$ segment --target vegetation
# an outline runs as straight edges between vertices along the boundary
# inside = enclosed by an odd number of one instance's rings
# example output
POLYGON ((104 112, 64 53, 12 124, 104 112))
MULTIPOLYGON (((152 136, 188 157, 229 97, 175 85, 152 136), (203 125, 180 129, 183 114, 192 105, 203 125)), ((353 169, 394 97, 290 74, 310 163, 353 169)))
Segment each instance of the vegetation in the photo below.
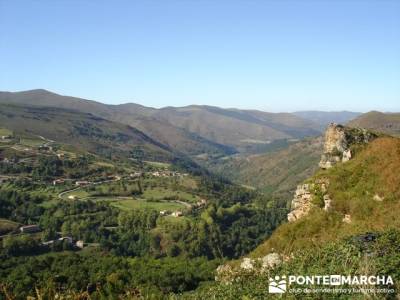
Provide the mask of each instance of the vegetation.
POLYGON ((287 201, 291 199, 295 187, 303 181, 314 174, 317 169, 319 160, 322 150, 322 138, 308 139, 296 143, 292 143, 288 146, 283 148, 273 149, 262 154, 247 156, 234 156, 200 162, 205 164, 211 170, 235 182, 257 188, 261 190, 268 196, 281 203, 281 205, 285 205, 287 201))
POLYGON ((264 255, 273 249, 282 253, 289 253, 296 249, 305 248, 367 231, 378 231, 391 228, 399 228, 400 224, 397 215, 400 203, 398 200, 400 196, 399 184, 400 180, 399 174, 396 170, 400 167, 399 153, 400 149, 400 139, 386 137, 377 139, 358 151, 356 158, 344 164, 339 164, 333 168, 325 171, 320 171, 308 181, 313 182, 323 178, 329 180, 328 193, 333 200, 332 210, 328 213, 319 208, 315 209, 312 213, 296 222, 284 224, 278 228, 270 238, 253 252, 252 256, 260 256, 264 255), (345 214, 351 216, 351 224, 341 222, 345 214))
MULTIPOLYGON (((301 121, 298 129, 286 126, 273 137, 285 137, 269 144, 250 133, 255 119, 266 132, 271 132, 270 120, 276 117, 264 113, 224 110, 208 107, 192 107, 184 114, 179 110, 162 111, 166 116, 162 122, 157 117, 158 112, 147 112, 169 129, 168 122, 175 120, 181 122, 205 116, 207 120, 218 116, 226 120, 240 120, 242 139, 239 144, 232 145, 229 128, 226 137, 212 137, 213 128, 201 126, 192 132, 172 130, 167 133, 190 144, 184 147, 186 153, 196 154, 200 164, 132 127, 104 119, 94 114, 78 112, 66 108, 34 107, 0 104, 1 133, 6 136, 0 146, 0 299, 34 297, 44 299, 53 299, 62 297, 99 299, 261 299, 267 296, 267 281, 269 276, 290 272, 307 273, 356 274, 362 272, 388 274, 399 280, 400 223, 397 214, 399 210, 400 187, 400 139, 381 137, 366 145, 352 146, 353 159, 328 170, 320 170, 314 174, 322 146, 321 139, 311 138, 296 142, 289 138, 314 133, 301 121), (214 281, 216 267, 221 264, 237 265, 240 257, 258 258, 277 251, 284 259, 284 263, 262 274, 240 270, 237 278, 229 285, 214 281), (308 216, 291 223, 284 223, 288 212, 288 201, 295 186, 309 177, 308 183, 328 182, 325 187, 315 184, 311 190, 313 207, 308 216), (236 150, 266 152, 254 155, 233 154, 236 150), (326 192, 332 200, 330 210, 324 210, 326 192)), ((123 113, 102 107, 102 116, 119 115, 127 122, 123 113)), ((293 118, 283 114, 284 122, 298 122, 293 118)))
MULTIPOLYGON (((400 277, 400 258, 399 254, 400 246, 400 230, 388 230, 378 233, 368 233, 362 234, 311 248, 297 250, 291 254, 291 259, 274 269, 261 273, 250 271, 242 270, 230 284, 222 283, 215 283, 204 286, 193 293, 187 293, 183 299, 205 299, 209 298, 222 299, 266 299, 271 296, 268 292, 268 286, 269 278, 285 275, 319 275, 332 274, 355 275, 390 275, 396 285, 366 286, 362 288, 380 288, 393 289, 393 293, 385 293, 370 295, 374 299, 395 299, 400 277)), ((349 299, 349 294, 344 292, 340 293, 320 293, 303 294, 289 293, 282 294, 281 299, 297 299, 305 297, 309 299, 349 299)), ((359 293, 352 293, 350 299, 366 299, 367 294, 359 293)), ((348 288, 348 285, 340 285, 335 288, 348 288)), ((289 287, 293 289, 301 286, 294 284, 289 287)), ((319 286, 307 285, 308 289, 319 286)))

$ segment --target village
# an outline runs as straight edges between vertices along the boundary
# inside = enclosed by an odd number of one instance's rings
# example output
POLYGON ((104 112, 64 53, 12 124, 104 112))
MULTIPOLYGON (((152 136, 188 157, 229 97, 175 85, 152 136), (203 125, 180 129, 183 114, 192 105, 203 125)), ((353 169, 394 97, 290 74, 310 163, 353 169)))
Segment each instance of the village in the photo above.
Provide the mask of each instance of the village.
MULTIPOLYGON (((98 166, 107 166, 105 175, 104 167, 100 167, 98 173, 91 171, 89 176, 80 177, 64 175, 53 177, 34 178, 25 169, 38 167, 39 159, 57 159, 61 164, 65 161, 74 161, 79 159, 79 154, 69 151, 65 151, 63 147, 53 141, 40 136, 22 138, 0 128, 1 133, 8 133, 0 135, 0 167, 9 171, 0 175, 0 185, 12 184, 17 181, 22 179, 34 185, 46 186, 47 191, 58 201, 103 201, 122 211, 129 211, 133 209, 156 209, 161 218, 173 218, 178 219, 190 214, 194 210, 200 209, 206 206, 208 201, 203 197, 197 195, 192 191, 196 186, 189 174, 175 170, 171 170, 167 164, 145 162, 145 168, 140 170, 129 168, 117 168, 109 163, 98 163, 97 158, 86 167, 92 169, 98 166)), ((75 240, 70 236, 65 236, 58 232, 57 238, 41 241, 43 247, 59 247, 63 245, 72 249, 79 250, 89 245, 96 246, 96 244, 86 242, 82 240, 75 240)), ((0 239, 12 235, 27 235, 36 236, 44 232, 39 224, 20 224, 5 235, 0 235, 0 239)), ((115 230, 117 226, 108 226, 109 230, 115 230)))

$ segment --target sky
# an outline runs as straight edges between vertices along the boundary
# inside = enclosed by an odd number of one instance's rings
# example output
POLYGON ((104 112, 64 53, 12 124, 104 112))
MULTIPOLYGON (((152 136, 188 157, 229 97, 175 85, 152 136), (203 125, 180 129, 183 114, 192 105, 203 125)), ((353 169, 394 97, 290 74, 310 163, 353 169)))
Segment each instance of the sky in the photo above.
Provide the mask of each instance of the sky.
POLYGON ((272 112, 305 110, 400 111, 400 0, 355 1, 335 0, 294 1, 218 0, 103 1, 79 0, 0 0, 0 91, 17 91, 42 88, 61 94, 91 99, 110 104, 133 102, 155 107, 201 104, 263 110, 272 112))

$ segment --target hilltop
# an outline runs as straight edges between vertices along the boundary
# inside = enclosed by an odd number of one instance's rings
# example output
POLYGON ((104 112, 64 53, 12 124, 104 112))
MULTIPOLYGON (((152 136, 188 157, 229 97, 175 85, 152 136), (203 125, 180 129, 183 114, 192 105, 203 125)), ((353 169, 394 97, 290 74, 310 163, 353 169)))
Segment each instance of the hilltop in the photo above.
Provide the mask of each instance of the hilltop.
POLYGON ((355 127, 359 127, 368 129, 373 130, 378 132, 382 132, 399 137, 400 137, 400 113, 384 113, 376 111, 372 111, 361 115, 348 123, 348 126, 355 127))

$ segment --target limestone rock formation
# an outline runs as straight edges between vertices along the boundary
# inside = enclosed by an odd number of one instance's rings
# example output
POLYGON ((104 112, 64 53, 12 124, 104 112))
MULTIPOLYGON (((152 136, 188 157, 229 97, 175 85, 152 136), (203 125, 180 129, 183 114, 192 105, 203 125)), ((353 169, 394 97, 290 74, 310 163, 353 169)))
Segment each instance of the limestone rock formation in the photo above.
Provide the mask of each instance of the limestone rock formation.
POLYGON ((304 184, 297 186, 297 187, 294 198, 292 201, 292 210, 288 215, 288 222, 292 222, 308 214, 309 210, 310 210, 312 205, 311 200, 312 197, 311 190, 314 186, 311 184, 304 184))
POLYGON ((321 157, 319 165, 322 169, 327 169, 339 162, 346 162, 352 158, 351 146, 354 144, 358 144, 367 143, 374 139, 377 135, 364 129, 358 128, 353 128, 347 127, 333 123, 331 123, 328 127, 325 133, 325 137, 324 152, 321 157))
MULTIPOLYGON (((351 146, 358 144, 365 144, 377 137, 377 135, 364 129, 347 127, 333 123, 331 123, 326 130, 324 148, 319 166, 324 169, 328 169, 338 162, 345 162, 350 160, 353 155, 351 146)), ((320 178, 314 182, 297 186, 294 197, 291 204, 291 211, 288 215, 288 221, 291 222, 295 221, 307 215, 313 206, 319 207, 328 212, 332 206, 332 200, 327 192, 327 188, 329 184, 329 180, 326 178, 320 178)), ((344 222, 351 222, 350 216, 349 218, 344 218, 344 222)), ((374 197, 374 200, 381 201, 379 195, 374 197)))

